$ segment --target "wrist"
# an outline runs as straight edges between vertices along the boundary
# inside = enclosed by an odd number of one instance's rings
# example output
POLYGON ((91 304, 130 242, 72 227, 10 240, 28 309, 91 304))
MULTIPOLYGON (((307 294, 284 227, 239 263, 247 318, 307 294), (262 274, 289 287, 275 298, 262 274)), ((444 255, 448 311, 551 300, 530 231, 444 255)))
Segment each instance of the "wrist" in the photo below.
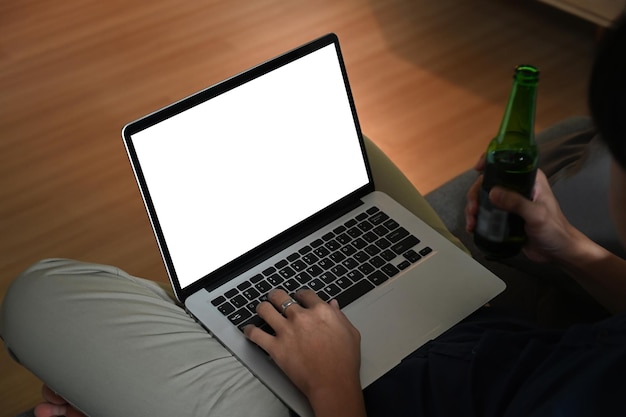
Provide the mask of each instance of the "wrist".
POLYGON ((362 417, 366 416, 362 390, 360 385, 360 381, 347 381, 330 385, 321 386, 311 392, 308 397, 316 417, 335 416, 340 415, 346 417, 362 417))
POLYGON ((554 254, 554 262, 558 265, 569 270, 577 270, 589 264, 590 260, 603 256, 604 249, 594 242, 579 230, 570 225, 565 241, 566 245, 554 254))

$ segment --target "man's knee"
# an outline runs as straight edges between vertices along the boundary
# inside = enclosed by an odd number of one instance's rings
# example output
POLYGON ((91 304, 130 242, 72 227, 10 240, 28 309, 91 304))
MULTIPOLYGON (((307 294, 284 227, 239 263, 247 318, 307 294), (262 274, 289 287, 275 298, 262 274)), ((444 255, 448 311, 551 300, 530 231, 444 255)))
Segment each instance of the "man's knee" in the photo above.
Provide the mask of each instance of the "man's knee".
POLYGON ((0 306, 0 334, 5 342, 13 340, 46 321, 52 310, 60 307, 75 294, 84 290, 85 278, 89 276, 105 276, 109 274, 116 274, 116 268, 84 263, 66 259, 45 259, 34 264, 24 271, 12 281, 0 306))

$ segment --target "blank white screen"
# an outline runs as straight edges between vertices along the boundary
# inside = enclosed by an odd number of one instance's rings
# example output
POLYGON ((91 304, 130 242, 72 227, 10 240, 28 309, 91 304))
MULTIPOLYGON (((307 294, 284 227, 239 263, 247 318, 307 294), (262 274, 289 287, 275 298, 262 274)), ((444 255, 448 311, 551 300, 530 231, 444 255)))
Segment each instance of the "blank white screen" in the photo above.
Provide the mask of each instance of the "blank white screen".
POLYGON ((133 135, 132 139, 141 168, 181 286, 187 286, 366 184, 368 177, 334 45, 330 45, 133 135))

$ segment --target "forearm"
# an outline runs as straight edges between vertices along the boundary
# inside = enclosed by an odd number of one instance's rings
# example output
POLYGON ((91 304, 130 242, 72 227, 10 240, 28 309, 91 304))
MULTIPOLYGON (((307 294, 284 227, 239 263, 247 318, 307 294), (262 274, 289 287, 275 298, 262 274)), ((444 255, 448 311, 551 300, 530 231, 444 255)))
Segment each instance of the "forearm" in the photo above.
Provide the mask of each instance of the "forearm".
POLYGON ((606 308, 614 314, 626 312, 626 261, 608 251, 585 236, 580 232, 576 231, 576 236, 568 253, 557 261, 587 292, 606 308))

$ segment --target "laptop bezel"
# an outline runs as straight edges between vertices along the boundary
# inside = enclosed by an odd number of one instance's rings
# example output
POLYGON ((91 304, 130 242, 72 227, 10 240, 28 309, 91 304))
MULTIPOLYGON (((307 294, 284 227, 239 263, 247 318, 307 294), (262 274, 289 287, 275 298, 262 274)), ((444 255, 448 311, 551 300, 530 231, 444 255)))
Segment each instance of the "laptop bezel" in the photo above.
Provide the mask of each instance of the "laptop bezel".
POLYGON ((361 204, 361 198, 374 190, 375 188, 355 105, 337 35, 332 32, 319 38, 200 91, 128 124, 122 129, 122 136, 157 242, 160 252, 177 299, 182 303, 190 295, 203 288, 211 290, 248 270, 260 261, 268 258, 300 240, 323 225, 327 224, 361 204), (341 71, 356 131, 367 171, 368 183, 348 195, 266 242, 216 270, 198 279, 187 287, 181 286, 169 251, 133 143, 132 136, 158 123, 227 92, 329 45, 334 45, 341 71))

